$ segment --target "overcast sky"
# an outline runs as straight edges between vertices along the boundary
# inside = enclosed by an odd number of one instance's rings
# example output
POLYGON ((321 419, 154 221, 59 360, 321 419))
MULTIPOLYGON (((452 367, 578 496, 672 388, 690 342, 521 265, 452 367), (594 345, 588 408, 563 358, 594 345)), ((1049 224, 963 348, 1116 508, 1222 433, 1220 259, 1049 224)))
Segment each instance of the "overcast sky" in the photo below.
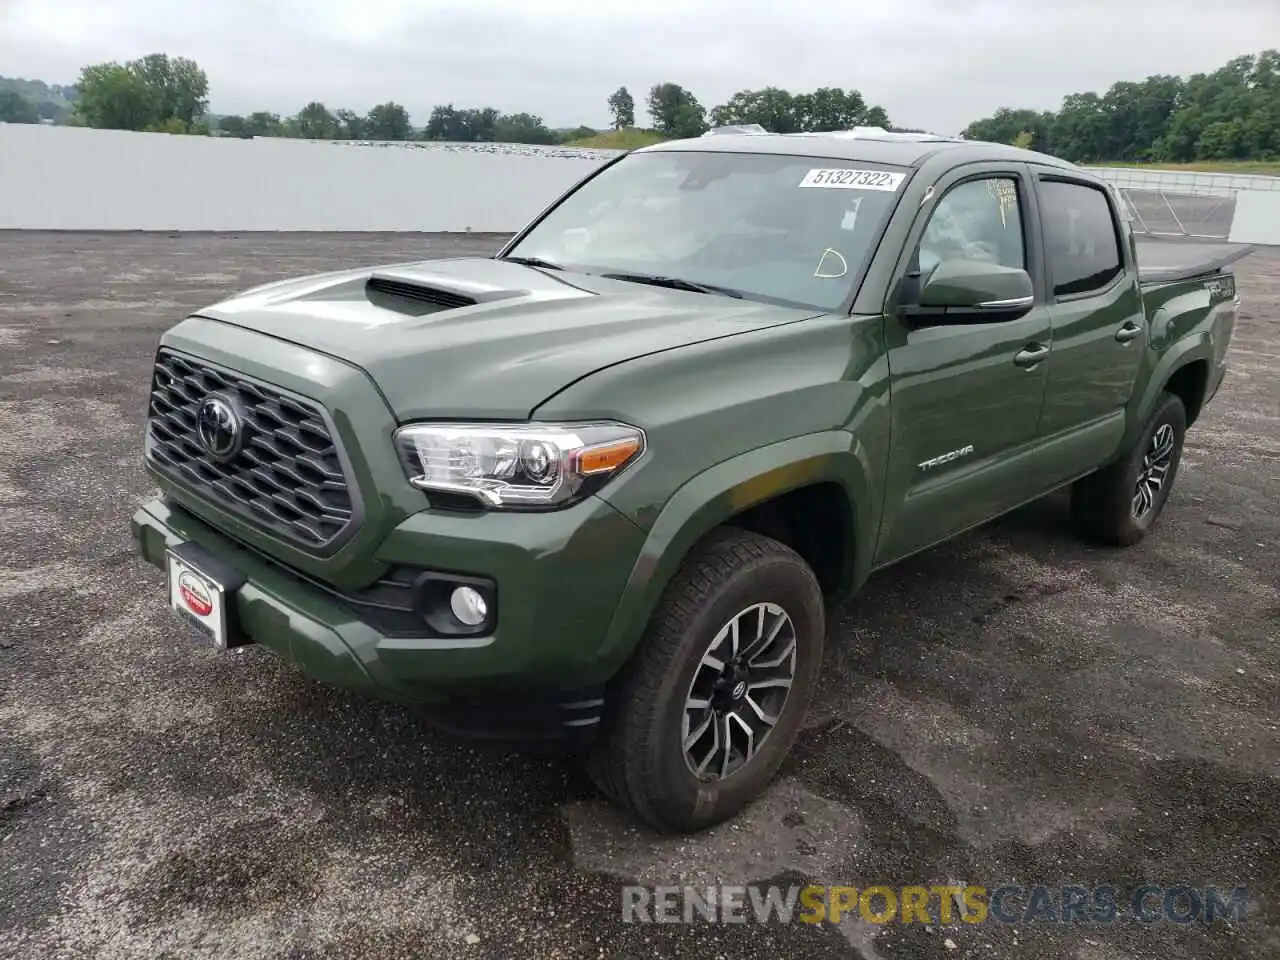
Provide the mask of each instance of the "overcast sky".
POLYGON ((1055 109, 1067 92, 1104 89, 1117 80, 1212 70, 1234 56, 1280 45, 1280 0, 738 0, 220 0, 0 0, 0 74, 72 83, 83 64, 163 52, 196 59, 209 76, 211 111, 240 114, 262 109, 291 115, 312 99, 361 111, 388 98, 404 104, 419 125, 437 102, 536 113, 550 126, 608 125, 607 96, 622 84, 634 95, 641 124, 645 92, 656 82, 674 81, 690 89, 708 110, 738 90, 775 85, 797 92, 825 85, 859 89, 869 103, 884 105, 894 123, 951 134, 1002 105, 1055 109))

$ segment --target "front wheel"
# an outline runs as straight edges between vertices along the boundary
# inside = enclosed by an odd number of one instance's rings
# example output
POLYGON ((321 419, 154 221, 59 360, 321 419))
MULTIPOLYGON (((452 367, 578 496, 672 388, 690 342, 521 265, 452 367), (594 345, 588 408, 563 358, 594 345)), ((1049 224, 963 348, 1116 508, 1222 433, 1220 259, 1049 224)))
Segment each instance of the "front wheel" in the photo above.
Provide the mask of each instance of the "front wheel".
POLYGON ((1153 526, 1166 504, 1176 477, 1186 431, 1185 409, 1180 397, 1166 392, 1133 447, 1120 459, 1076 482, 1072 490, 1071 507, 1073 519, 1086 538, 1110 545, 1127 546, 1139 542, 1153 526))
POLYGON ((611 689, 600 734, 588 757, 588 768, 599 789, 651 826, 664 831, 693 831, 729 819, 766 788, 796 739, 817 682, 826 630, 822 595, 814 573, 799 555, 784 544, 754 533, 726 528, 711 535, 688 556, 665 592, 638 651, 611 689))

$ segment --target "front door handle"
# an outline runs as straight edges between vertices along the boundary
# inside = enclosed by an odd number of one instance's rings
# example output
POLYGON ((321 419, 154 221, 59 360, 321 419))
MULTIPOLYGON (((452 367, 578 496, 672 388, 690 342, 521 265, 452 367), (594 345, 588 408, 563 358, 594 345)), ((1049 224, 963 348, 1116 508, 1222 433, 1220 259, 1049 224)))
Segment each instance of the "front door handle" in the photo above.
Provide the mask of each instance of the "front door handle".
POLYGON ((1133 340, 1142 335, 1143 331, 1142 326, 1131 320, 1124 323, 1115 334, 1115 339, 1123 344, 1133 340))
POLYGON ((1014 363, 1021 367, 1031 369, 1044 360, 1050 352, 1050 348, 1046 345, 1034 342, 1014 355, 1014 363))

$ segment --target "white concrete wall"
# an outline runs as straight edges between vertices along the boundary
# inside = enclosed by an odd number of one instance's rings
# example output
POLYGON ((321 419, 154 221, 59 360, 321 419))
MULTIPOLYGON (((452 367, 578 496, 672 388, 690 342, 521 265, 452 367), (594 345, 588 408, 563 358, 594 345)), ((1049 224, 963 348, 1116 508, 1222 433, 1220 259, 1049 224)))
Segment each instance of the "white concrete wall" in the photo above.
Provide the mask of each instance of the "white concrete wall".
POLYGON ((246 140, 0 123, 0 229, 256 231, 516 231, 563 191, 612 156, 611 152, 494 144, 370 143, 262 139, 246 140))
POLYGON ((1266 245, 1280 245, 1280 190, 1266 192, 1249 191, 1238 194, 1229 238, 1230 242, 1266 245))
MULTIPOLYGON (((352 231, 509 232, 517 230, 562 192, 617 152, 500 144, 386 143, 273 139, 241 140, 0 123, 0 229, 211 231, 352 231)), ((1118 187, 1185 197, 1236 197, 1232 241, 1280 245, 1280 178, 1120 168, 1094 168, 1118 187)))

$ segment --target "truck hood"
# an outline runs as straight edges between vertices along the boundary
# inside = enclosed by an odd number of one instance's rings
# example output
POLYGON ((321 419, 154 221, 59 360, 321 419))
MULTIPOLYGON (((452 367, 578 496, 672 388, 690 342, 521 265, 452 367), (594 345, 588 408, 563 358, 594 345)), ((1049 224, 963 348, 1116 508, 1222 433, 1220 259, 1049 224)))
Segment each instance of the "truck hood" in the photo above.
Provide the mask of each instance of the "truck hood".
POLYGON ((817 316, 817 312, 693 292, 679 291, 578 273, 544 270, 505 261, 477 257, 427 261, 321 274, 259 286, 199 312, 199 316, 254 330, 353 363, 368 373, 400 420, 459 417, 521 419, 563 387, 601 368, 657 352, 817 316))

